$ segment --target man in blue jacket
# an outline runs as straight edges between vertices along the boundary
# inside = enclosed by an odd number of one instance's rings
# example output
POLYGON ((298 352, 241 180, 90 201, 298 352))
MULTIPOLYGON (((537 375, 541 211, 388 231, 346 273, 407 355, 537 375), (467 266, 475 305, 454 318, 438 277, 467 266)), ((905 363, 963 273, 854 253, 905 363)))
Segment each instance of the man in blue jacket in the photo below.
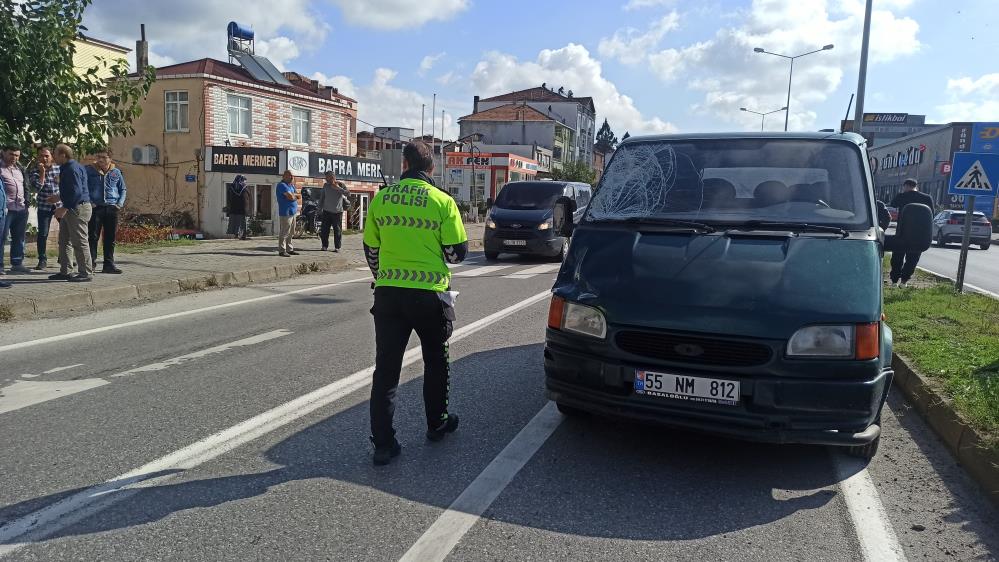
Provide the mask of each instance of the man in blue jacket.
POLYGON ((89 241, 91 264, 96 271, 98 241, 103 233, 103 264, 102 273, 121 274, 122 272, 115 264, 114 255, 119 214, 124 205, 126 197, 126 187, 123 175, 113 162, 110 150, 105 148, 100 150, 95 154, 96 164, 86 167, 90 198, 94 209, 89 224, 89 241))
POLYGON ((59 194, 51 196, 47 201, 53 204, 61 202, 63 207, 56 209, 56 218, 61 219, 59 234, 59 255, 60 273, 50 276, 50 280, 66 280, 76 282, 92 281, 92 271, 87 250, 88 226, 92 213, 86 169, 73 158, 73 150, 67 145, 61 144, 56 147, 54 155, 55 162, 60 166, 59 194), (70 263, 69 248, 72 244, 79 272, 75 277, 69 274, 70 263))

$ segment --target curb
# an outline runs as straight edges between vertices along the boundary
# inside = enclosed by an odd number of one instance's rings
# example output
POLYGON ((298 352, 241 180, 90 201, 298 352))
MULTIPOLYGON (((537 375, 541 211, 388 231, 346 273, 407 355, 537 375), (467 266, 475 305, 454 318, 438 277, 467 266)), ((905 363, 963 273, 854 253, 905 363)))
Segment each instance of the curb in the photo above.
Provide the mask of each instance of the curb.
POLYGON ((170 279, 160 281, 98 288, 39 299, 25 299, 14 301, 0 301, 14 315, 15 321, 28 319, 37 314, 94 309, 101 306, 119 304, 142 299, 159 298, 186 292, 199 291, 211 288, 223 288, 284 279, 300 276, 298 270, 301 265, 306 265, 313 274, 311 267, 314 263, 320 272, 331 272, 346 271, 351 268, 347 259, 339 259, 284 264, 249 270, 210 273, 201 276, 170 279))
POLYGON ((989 499, 999 508, 999 450, 990 448, 985 445, 986 441, 967 423, 953 407, 952 402, 934 389, 927 379, 915 371, 904 358, 895 354, 892 361, 895 374, 894 380, 903 394, 945 444, 956 459, 982 488, 989 499))

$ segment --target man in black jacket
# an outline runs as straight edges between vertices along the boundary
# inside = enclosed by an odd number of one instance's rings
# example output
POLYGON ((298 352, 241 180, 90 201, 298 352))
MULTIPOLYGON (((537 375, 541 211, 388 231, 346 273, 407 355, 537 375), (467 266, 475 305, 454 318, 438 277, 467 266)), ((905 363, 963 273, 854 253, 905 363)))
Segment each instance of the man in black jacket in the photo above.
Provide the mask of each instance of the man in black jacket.
MULTIPOLYGON (((921 252, 896 252, 892 252, 890 278, 892 283, 903 287, 907 286, 909 280, 914 273, 921 256, 921 252)), ((903 181, 903 191, 894 197, 890 205, 896 208, 900 218, 905 206, 911 204, 922 204, 928 206, 932 212, 934 208, 933 198, 926 194, 918 191, 918 184, 916 180, 911 178, 903 181)))

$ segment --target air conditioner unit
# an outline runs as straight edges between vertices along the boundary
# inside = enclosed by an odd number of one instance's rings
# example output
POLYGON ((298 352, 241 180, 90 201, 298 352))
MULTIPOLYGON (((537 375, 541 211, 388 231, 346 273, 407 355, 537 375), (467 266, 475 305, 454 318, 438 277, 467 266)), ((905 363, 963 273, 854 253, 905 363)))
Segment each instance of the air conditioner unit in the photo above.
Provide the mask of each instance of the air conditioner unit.
POLYGON ((144 146, 135 146, 132 150, 132 163, 136 164, 149 165, 157 164, 159 161, 159 151, 157 147, 153 145, 146 145, 144 146))

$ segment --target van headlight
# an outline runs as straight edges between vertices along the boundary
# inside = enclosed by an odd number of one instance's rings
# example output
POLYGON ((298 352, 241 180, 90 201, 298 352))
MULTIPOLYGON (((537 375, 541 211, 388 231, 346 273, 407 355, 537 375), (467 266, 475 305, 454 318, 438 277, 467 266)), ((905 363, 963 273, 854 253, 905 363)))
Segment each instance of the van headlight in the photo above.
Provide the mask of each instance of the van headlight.
POLYGON ((542 231, 549 230, 554 227, 553 226, 553 219, 550 218, 538 225, 538 230, 542 231))
POLYGON ((562 322, 562 329, 566 331, 602 339, 606 336, 607 328, 605 318, 602 312, 596 308, 571 302, 566 302, 562 322))
POLYGON ((488 229, 495 230, 497 227, 496 223, 494 222, 492 218, 487 218, 486 223, 486 228, 488 229))
POLYGON ((816 357, 851 358, 854 354, 854 327, 850 325, 826 325, 822 326, 810 326, 798 330, 789 341, 787 347, 787 355, 791 357, 816 357))

